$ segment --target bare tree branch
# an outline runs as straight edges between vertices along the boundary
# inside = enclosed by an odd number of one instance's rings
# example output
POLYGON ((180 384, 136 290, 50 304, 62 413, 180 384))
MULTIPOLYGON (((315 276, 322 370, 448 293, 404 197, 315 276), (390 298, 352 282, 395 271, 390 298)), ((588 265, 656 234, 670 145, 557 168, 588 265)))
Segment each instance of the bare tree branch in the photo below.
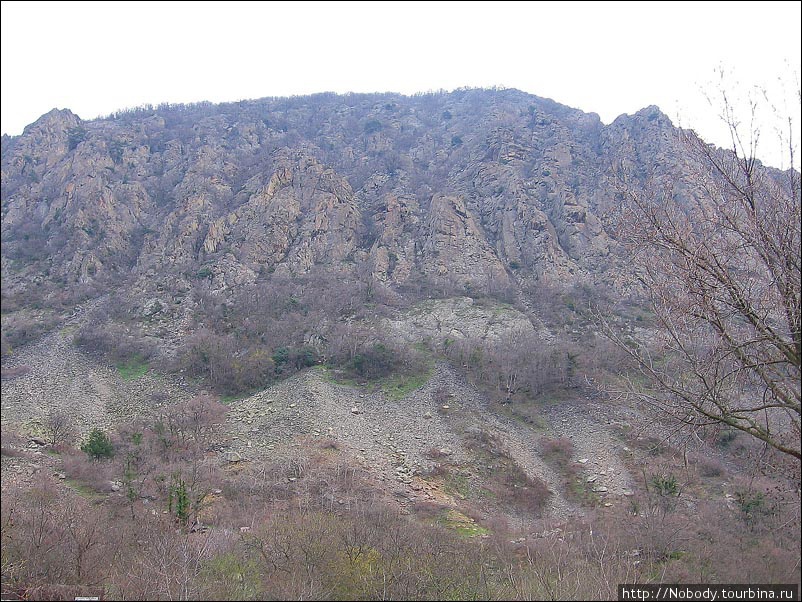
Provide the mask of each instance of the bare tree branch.
MULTIPOLYGON (((759 106, 753 102, 743 126, 726 94, 722 94, 722 115, 731 130, 732 150, 717 150, 690 132, 682 132, 689 176, 680 183, 655 175, 643 185, 621 172, 618 185, 624 202, 619 225, 619 237, 631 256, 636 279, 644 289, 655 316, 655 331, 638 337, 627 336, 607 322, 605 334, 633 359, 647 385, 632 390, 645 402, 659 406, 687 424, 722 423, 753 436, 782 453, 800 460, 800 360, 802 356, 800 317, 800 176, 793 168, 784 173, 762 167, 755 155, 759 134, 755 113, 759 106)), ((796 149, 788 148, 792 159, 796 149)))

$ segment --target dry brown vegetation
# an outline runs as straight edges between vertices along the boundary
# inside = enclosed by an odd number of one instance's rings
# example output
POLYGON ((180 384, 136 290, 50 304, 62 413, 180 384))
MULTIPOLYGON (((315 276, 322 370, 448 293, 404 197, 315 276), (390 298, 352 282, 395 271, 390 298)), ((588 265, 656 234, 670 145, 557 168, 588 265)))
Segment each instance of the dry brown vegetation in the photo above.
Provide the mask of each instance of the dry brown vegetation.
MULTIPOLYGON (((30 599, 70 599, 76 595, 100 595, 113 599, 611 599, 619 582, 799 582, 798 523, 791 503, 767 482, 740 482, 741 493, 726 505, 718 498, 694 499, 692 512, 686 502, 687 490, 700 486, 689 481, 674 489, 670 475, 647 475, 648 483, 628 505, 622 505, 530 533, 517 531, 514 523, 474 515, 482 524, 474 533, 446 519, 452 507, 434 502, 418 502, 410 515, 402 515, 367 472, 327 442, 264 466, 205 467, 192 483, 192 508, 186 520, 170 510, 170 488, 179 472, 188 483, 205 428, 213 428, 216 418, 174 407, 173 428, 140 431, 141 426, 123 429, 114 438, 118 449, 113 461, 91 462, 81 452, 65 451, 60 458, 69 480, 63 482, 43 472, 28 486, 4 490, 2 510, 2 591, 30 599), (109 488, 115 479, 123 487, 117 492, 109 488)), ((471 435, 476 450, 499 457, 498 441, 482 432, 471 435)), ((559 458, 566 451, 564 443, 544 441, 543 452, 559 458)))

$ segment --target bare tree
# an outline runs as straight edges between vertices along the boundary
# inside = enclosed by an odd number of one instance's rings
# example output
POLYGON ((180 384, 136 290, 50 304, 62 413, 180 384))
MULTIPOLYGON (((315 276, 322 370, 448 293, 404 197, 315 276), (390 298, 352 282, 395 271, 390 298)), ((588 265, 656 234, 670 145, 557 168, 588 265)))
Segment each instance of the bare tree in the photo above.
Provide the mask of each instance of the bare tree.
MULTIPOLYGON (((733 139, 730 150, 715 149, 691 132, 682 132, 686 176, 680 180, 654 177, 644 185, 622 176, 621 189, 625 200, 620 233, 655 316, 655 329, 643 336, 626 335, 608 325, 607 332, 634 360, 647 384, 632 390, 642 399, 657 405, 690 426, 725 425, 746 433, 790 458, 800 459, 800 176, 793 167, 783 172, 763 167, 755 157, 759 132, 754 114, 761 105, 754 103, 746 126, 739 120, 726 94, 722 94, 723 117, 733 139)), ((783 132, 793 166, 795 142, 783 132)))
POLYGON ((77 438, 77 432, 73 420, 70 415, 66 410, 58 408, 52 408, 45 417, 43 425, 48 442, 53 445, 64 443, 71 443, 77 438))

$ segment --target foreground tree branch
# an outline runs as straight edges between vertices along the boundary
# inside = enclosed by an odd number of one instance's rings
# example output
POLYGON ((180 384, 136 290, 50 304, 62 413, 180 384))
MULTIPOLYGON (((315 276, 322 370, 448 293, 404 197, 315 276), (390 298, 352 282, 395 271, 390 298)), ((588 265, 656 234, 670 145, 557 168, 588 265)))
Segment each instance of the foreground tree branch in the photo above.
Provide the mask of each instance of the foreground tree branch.
MULTIPOLYGON (((632 357, 642 377, 630 391, 689 425, 722 424, 744 432, 786 455, 800 460, 800 359, 802 355, 800 320, 800 173, 792 168, 784 172, 763 167, 754 157, 758 133, 751 118, 749 131, 743 131, 725 94, 723 116, 730 129, 733 145, 727 152, 708 145, 692 132, 682 132, 688 178, 680 181, 654 175, 645 185, 621 173, 620 190, 624 201, 618 233, 632 260, 637 280, 644 289, 655 317, 655 330, 643 336, 628 336, 607 323, 607 335, 632 357)), ((792 138, 788 146, 792 163, 795 152, 792 138)))

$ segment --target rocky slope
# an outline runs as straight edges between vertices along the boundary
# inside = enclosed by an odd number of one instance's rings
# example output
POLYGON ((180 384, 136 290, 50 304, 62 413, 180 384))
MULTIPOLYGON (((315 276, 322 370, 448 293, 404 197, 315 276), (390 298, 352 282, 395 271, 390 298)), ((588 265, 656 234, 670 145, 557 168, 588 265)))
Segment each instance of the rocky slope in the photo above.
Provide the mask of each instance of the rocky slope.
MULTIPOLYGON (((285 457, 297 462, 308 450, 328 444, 362 465, 403 509, 414 502, 430 500, 455 506, 464 498, 472 499, 476 494, 455 494, 437 478, 436 468, 443 463, 454 468, 470 489, 482 490, 484 463, 494 460, 477 453, 471 439, 482 432, 498 438, 510 459, 533 481, 545 484, 550 493, 542 513, 526 516, 527 521, 541 516, 562 519, 586 511, 566 495, 564 476, 542 457, 541 438, 558 434, 572 439, 581 480, 589 477, 599 492, 599 503, 625 503, 633 482, 626 464, 628 448, 616 443, 609 408, 602 412, 600 407, 579 399, 542 412, 540 430, 501 415, 486 396, 465 382, 448 364, 438 362, 424 385, 399 399, 379 390, 338 384, 325 369, 309 370, 248 397, 231 402, 217 442, 215 461, 223 466, 240 464, 256 466, 285 457), (446 392, 445 404, 437 395, 446 392)), ((43 433, 49 411, 64 410, 82 435, 97 427, 112 433, 120 425, 152 416, 198 392, 192 383, 151 373, 124 380, 115 369, 86 356, 71 345, 68 331, 55 333, 16 356, 11 364, 31 368, 24 375, 2 381, 2 429, 34 437, 43 433)))

